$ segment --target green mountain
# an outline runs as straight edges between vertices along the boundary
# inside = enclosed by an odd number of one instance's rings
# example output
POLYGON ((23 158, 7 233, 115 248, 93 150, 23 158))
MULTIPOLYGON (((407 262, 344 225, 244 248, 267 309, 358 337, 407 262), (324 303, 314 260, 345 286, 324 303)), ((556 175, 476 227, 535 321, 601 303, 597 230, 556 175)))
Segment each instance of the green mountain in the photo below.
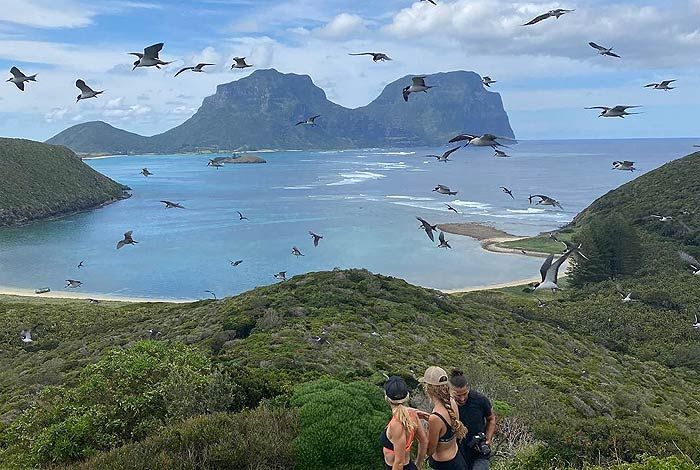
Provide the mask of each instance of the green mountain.
POLYGON ((290 149, 311 149, 414 146, 442 144, 459 132, 492 133, 511 138, 513 134, 499 94, 485 90, 477 73, 460 71, 430 75, 425 80, 436 87, 427 94, 413 94, 407 104, 402 100, 401 89, 411 82, 408 75, 386 86, 380 96, 366 106, 355 109, 345 108, 328 100, 324 91, 315 85, 308 75, 285 74, 270 69, 256 71, 249 76, 231 83, 219 85, 215 94, 204 99, 203 104, 193 116, 182 124, 159 135, 144 137, 114 128, 104 123, 87 123, 74 126, 49 139, 47 143, 64 145, 78 152, 129 153, 166 153, 195 151, 205 149, 269 148, 290 149), (316 126, 295 126, 297 122, 319 114, 316 126))
POLYGON ((0 226, 20 224, 49 217, 53 217, 90 209, 125 197, 126 188, 92 169, 67 148, 25 140, 1 138, 0 146, 0 226))

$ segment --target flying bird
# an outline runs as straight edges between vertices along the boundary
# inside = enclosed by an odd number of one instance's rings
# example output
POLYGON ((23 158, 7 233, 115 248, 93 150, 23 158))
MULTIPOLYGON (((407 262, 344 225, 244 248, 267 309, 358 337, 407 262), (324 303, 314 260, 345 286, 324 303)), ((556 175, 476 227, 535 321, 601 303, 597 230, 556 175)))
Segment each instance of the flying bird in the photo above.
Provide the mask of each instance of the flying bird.
POLYGON ((292 249, 291 254, 298 257, 299 256, 304 256, 302 252, 295 246, 293 246, 292 249))
POLYGON ((624 116, 635 114, 641 114, 639 113, 628 113, 626 109, 637 108, 641 106, 628 106, 618 105, 611 108, 612 107, 597 106, 584 108, 587 109, 599 109, 602 111, 598 117, 617 117, 624 118, 624 116))
POLYGON ((622 293, 620 291, 621 301, 622 303, 637 302, 638 300, 632 298, 632 292, 628 292, 626 296, 622 293))
POLYGON ((147 169, 149 168, 144 168, 141 170, 141 174, 146 177, 147 177, 154 174, 147 169))
POLYGON ((655 219, 661 222, 669 222, 673 220, 673 217, 671 216, 651 215, 648 216, 644 218, 647 219, 655 219))
POLYGON ((531 204, 532 202, 532 198, 538 198, 541 200, 535 204, 537 205, 542 205, 549 206, 558 207, 563 210, 563 208, 559 202, 559 201, 545 195, 541 195, 537 194, 538 195, 531 195, 529 198, 531 204))
POLYGON ((684 251, 678 251, 679 255, 681 259, 689 265, 694 275, 700 276, 700 262, 696 258, 684 251))
POLYGON ((438 194, 448 195, 452 196, 457 194, 459 192, 455 191, 451 191, 449 187, 442 185, 438 185, 431 191, 436 192, 440 193, 438 194))
POLYGON ((239 220, 247 220, 249 219, 240 212, 241 211, 237 211, 237 212, 239 216, 239 220))
POLYGON ((31 331, 32 330, 22 330, 20 334, 21 341, 24 343, 28 344, 33 342, 31 331))
POLYGON ((234 63, 232 64, 231 69, 242 69, 250 67, 252 67, 252 65, 246 63, 245 57, 234 57, 233 59, 234 63))
POLYGON ((211 166, 216 168, 217 170, 225 165, 219 161, 213 159, 209 159, 207 166, 211 166))
POLYGON ((64 288, 77 288, 81 286, 82 284, 83 283, 79 280, 77 280, 67 279, 64 288))
POLYGON ((695 320, 692 326, 695 330, 696 329, 700 330, 700 322, 696 313, 695 315, 695 320))
POLYGON ((620 56, 612 52, 612 48, 606 48, 593 42, 589 42, 590 46, 598 51, 598 54, 608 56, 619 58, 621 58, 620 56))
POLYGON ((412 78, 412 84, 406 87, 402 90, 402 94, 404 101, 409 102, 409 95, 412 93, 425 92, 426 94, 428 90, 434 87, 432 86, 427 86, 425 82, 426 76, 417 76, 412 78))
POLYGON ((117 250, 122 248, 123 246, 128 245, 133 245, 139 243, 132 238, 132 235, 133 231, 126 231, 128 232, 124 233, 124 238, 117 243, 116 248, 117 250))
POLYGON ((162 334, 161 333, 159 330, 152 328, 151 328, 147 330, 149 337, 149 339, 155 339, 162 334))
POLYGON ((550 254, 541 267, 540 272, 542 280, 535 288, 535 290, 551 289, 554 294, 559 290, 558 281, 558 273, 561 266, 574 252, 574 250, 569 250, 554 261, 554 255, 550 254))
POLYGON ((185 209, 183 208, 185 207, 178 203, 165 200, 161 200, 160 202, 164 204, 166 209, 174 208, 178 208, 185 209))
POLYGON ((654 89, 659 90, 669 91, 675 88, 670 86, 669 85, 677 80, 665 80, 659 83, 653 83, 646 85, 645 86, 645 87, 654 89))
POLYGON ((216 64, 208 63, 200 63, 194 66, 185 67, 179 70, 175 75, 175 77, 186 71, 191 70, 192 72, 196 72, 199 73, 204 72, 203 68, 206 66, 211 66, 216 64))
POLYGON ((542 308, 546 307, 547 303, 536 297, 536 299, 538 303, 538 308, 542 308))
POLYGON ((542 21, 553 17, 557 19, 564 14, 576 11, 572 9, 568 10, 564 9, 554 9, 549 11, 534 18, 521 26, 526 26, 533 25, 542 21))
POLYGON ((77 266, 79 268, 83 267, 84 265, 84 260, 81 260, 77 266))
POLYGON ((209 290, 206 290, 203 292, 211 294, 213 298, 215 300, 217 300, 217 296, 216 295, 213 291, 209 290))
POLYGON ((515 199, 513 194, 511 190, 509 188, 501 186, 500 188, 504 193, 508 195, 513 199, 515 199))
POLYGON ((286 271, 281 271, 279 273, 272 275, 276 278, 275 279, 282 281, 286 281, 286 271))
POLYGON ((100 94, 104 93, 104 90, 100 91, 95 91, 85 83, 81 78, 76 81, 76 86, 81 92, 81 94, 77 96, 76 102, 80 102, 78 101, 91 98, 96 98, 100 94))
POLYGON ((507 158, 512 157, 509 155, 504 151, 498 149, 494 147, 494 157, 499 158, 507 158))
POLYGON ((482 83, 485 87, 489 88, 491 84, 497 83, 497 81, 496 80, 492 80, 491 77, 487 76, 483 76, 485 77, 482 77, 482 83))
POLYGON ((244 260, 235 260, 237 261, 231 260, 230 262, 231 266, 236 267, 240 265, 243 261, 244 260))
POLYGON ((466 142, 465 147, 470 145, 480 147, 491 147, 495 149, 497 147, 508 147, 496 141, 499 139, 505 139, 488 133, 480 136, 471 134, 460 134, 456 136, 449 140, 449 143, 462 142, 466 142))
POLYGON ((36 74, 29 76, 27 76, 23 73, 15 66, 10 69, 10 73, 14 76, 5 81, 9 82, 14 83, 20 91, 25 91, 25 82, 32 81, 36 82, 36 74))
POLYGON ((392 60, 389 56, 384 53, 378 52, 365 52, 361 53, 351 53, 348 55, 355 56, 368 55, 372 56, 372 60, 375 62, 386 61, 390 61, 392 60))
POLYGON ((448 211, 452 211, 456 213, 456 214, 460 214, 456 209, 449 204, 444 204, 447 206, 448 210, 448 211))
POLYGON ((438 248, 447 248, 451 249, 452 248, 449 244, 445 237, 444 233, 441 231, 438 238, 439 242, 438 248))
POLYGON ((433 232, 438 230, 437 229, 437 225, 432 225, 425 220, 419 217, 415 218, 422 224, 417 228, 419 228, 425 231, 430 240, 434 242, 435 241, 433 232))
POLYGON ((438 5, 437 4, 434 0, 420 0, 421 2, 426 1, 427 1, 432 4, 434 5, 438 5))
POLYGON ((164 62, 159 57, 159 52, 163 49, 164 43, 159 43, 152 45, 145 48, 143 53, 133 52, 128 54, 136 56, 139 58, 133 64, 133 70, 139 67, 155 67, 159 69, 162 66, 170 64, 172 62, 164 62))
POLYGON ((613 161, 613 170, 629 171, 633 172, 637 169, 633 167, 635 162, 629 161, 613 161))
POLYGON ((296 123, 296 126, 303 125, 314 126, 316 125, 315 120, 321 115, 315 115, 303 120, 296 123))
POLYGON ((460 146, 453 148, 445 152, 440 156, 436 155, 428 155, 425 157, 432 157, 436 158, 439 162, 446 162, 450 161, 449 158, 450 155, 461 148, 460 146))
POLYGON ((87 299, 88 303, 95 305, 100 303, 100 301, 96 299, 89 298, 87 299))
POLYGON ((311 231, 308 231, 309 235, 312 237, 314 246, 317 247, 319 243, 320 240, 324 238, 324 237, 315 233, 311 231))

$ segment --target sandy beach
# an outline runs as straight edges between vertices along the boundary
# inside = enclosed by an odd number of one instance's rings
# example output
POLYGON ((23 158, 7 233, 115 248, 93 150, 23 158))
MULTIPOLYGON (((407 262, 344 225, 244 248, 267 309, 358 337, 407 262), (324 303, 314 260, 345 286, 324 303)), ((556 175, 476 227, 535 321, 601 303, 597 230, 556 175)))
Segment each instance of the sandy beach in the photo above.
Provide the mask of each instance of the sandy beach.
POLYGON ((72 299, 85 300, 92 299, 102 301, 133 303, 187 303, 196 301, 197 299, 154 298, 145 298, 124 296, 103 294, 94 294, 84 293, 73 290, 67 290, 53 291, 42 294, 36 294, 34 289, 27 289, 3 286, 0 286, 0 296, 20 297, 38 299, 72 299))

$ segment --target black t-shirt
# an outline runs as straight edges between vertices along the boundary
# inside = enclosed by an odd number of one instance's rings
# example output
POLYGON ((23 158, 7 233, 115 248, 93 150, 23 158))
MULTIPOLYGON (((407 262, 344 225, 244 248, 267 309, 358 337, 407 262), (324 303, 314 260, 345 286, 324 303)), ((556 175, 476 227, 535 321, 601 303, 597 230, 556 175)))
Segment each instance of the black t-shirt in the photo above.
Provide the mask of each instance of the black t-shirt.
POLYGON ((466 403, 458 407, 459 411, 459 419, 468 428, 468 433, 461 443, 466 444, 475 435, 485 431, 486 427, 486 418, 492 414, 492 407, 490 402, 486 396, 472 389, 470 389, 466 403))

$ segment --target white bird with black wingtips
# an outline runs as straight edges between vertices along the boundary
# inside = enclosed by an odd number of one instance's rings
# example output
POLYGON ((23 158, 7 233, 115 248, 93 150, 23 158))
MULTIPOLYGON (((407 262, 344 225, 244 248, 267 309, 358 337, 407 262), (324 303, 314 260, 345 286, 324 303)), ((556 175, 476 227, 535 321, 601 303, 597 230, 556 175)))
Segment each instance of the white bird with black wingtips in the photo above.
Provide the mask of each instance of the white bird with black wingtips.
POLYGON ((584 108, 587 109, 599 109, 602 111, 598 117, 618 117, 623 118, 628 115, 639 114, 641 113, 629 113, 626 109, 637 108, 641 106, 634 106, 616 105, 618 106, 611 107, 597 106, 584 108))
POLYGON ((136 56, 139 58, 133 64, 133 70, 139 67, 155 67, 159 69, 162 66, 172 63, 163 61, 159 58, 159 52, 163 49, 164 43, 159 43, 152 45, 145 48, 143 53, 133 52, 128 54, 136 56))
POLYGON ((660 90, 669 91, 674 89, 675 87, 668 86, 672 83, 676 81, 677 80, 665 80, 659 83, 651 83, 644 86, 647 88, 652 88, 656 90, 660 90))
POLYGON ((85 83, 81 78, 76 81, 76 87, 82 92, 77 97, 76 103, 82 100, 91 98, 95 98, 100 94, 104 93, 104 90, 98 91, 94 90, 85 83))
POLYGON ((252 65, 246 63, 246 57, 234 57, 233 59, 234 63, 231 65, 231 69, 242 69, 250 67, 252 67, 252 65))
POLYGON ((633 166, 635 162, 631 161, 614 161, 612 170, 628 171, 634 172, 637 169, 633 166))
POLYGON ((620 56, 612 52, 612 48, 607 48, 597 44, 594 42, 589 42, 589 45, 593 48, 597 50, 599 55, 609 56, 618 58, 622 58, 620 56))
POLYGON ((29 76, 27 76, 18 69, 18 68, 14 66, 10 69, 10 73, 14 76, 6 81, 15 84, 20 91, 24 91, 25 87, 25 82, 33 81, 36 82, 36 74, 29 76))
POLYGON ((412 78, 412 84, 406 87, 402 90, 402 94, 404 101, 408 102, 411 93, 417 93, 422 92, 427 93, 427 89, 428 90, 435 87, 426 85, 425 80, 426 76, 416 76, 412 78))
POLYGON ((190 70, 193 72, 200 73, 204 72, 203 68, 206 66, 211 66, 216 64, 208 63, 200 63, 194 66, 184 67, 178 71, 175 75, 175 77, 186 71, 190 70))
POLYGON ((558 274, 560 269, 563 264, 577 249, 572 249, 568 250, 555 261, 554 260, 554 255, 552 254, 547 258, 541 267, 540 272, 542 280, 535 288, 535 290, 540 290, 551 289, 554 294, 560 289, 557 283, 558 281, 558 274))

